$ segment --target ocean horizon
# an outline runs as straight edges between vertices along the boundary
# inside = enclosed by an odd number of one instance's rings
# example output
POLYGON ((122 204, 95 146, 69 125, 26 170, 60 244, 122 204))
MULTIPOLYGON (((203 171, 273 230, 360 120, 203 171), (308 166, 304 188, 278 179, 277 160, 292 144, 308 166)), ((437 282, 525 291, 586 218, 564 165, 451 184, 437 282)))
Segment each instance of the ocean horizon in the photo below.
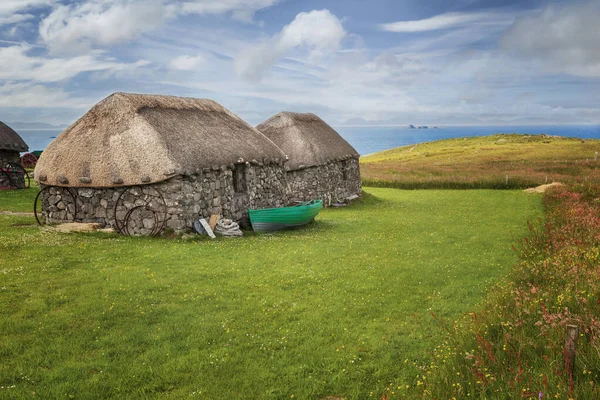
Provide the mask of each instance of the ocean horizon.
POLYGON ((427 129, 410 129, 403 126, 333 126, 361 155, 365 155, 403 146, 445 139, 479 136, 486 136, 503 133, 532 134, 532 135, 541 134, 587 139, 600 139, 600 124, 574 124, 572 125, 517 125, 495 126, 439 126, 435 129, 431 127, 427 129))
MULTIPOLYGON (((333 126, 361 155, 365 155, 397 147, 444 139, 478 136, 487 136, 500 133, 537 134, 545 134, 555 136, 561 136, 585 139, 600 139, 600 124, 581 124, 579 125, 523 125, 513 126, 509 125, 503 126, 439 126, 435 129, 431 127, 427 129, 410 129, 403 126, 385 126, 381 125, 373 126, 333 126)), ((22 129, 18 132, 28 145, 31 151, 44 150, 51 141, 63 131, 56 129, 22 129)))

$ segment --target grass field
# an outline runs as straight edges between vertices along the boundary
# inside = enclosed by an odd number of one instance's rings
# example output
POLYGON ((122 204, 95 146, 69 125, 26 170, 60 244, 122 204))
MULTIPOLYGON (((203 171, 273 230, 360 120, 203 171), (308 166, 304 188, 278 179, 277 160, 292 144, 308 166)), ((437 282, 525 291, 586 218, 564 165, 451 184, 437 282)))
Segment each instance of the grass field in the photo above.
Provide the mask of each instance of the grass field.
POLYGON ((587 182, 600 183, 600 140, 565 138, 536 135, 500 134, 491 136, 449 139, 401 147, 366 156, 361 158, 361 173, 365 184, 378 186, 408 189, 433 188, 465 189, 474 188, 504 189, 511 188, 525 188, 555 181, 564 183, 587 182))
MULTIPOLYGON (((0 398, 196 398, 219 399, 246 398, 326 398, 333 395, 347 399, 392 397, 403 398, 420 393, 415 389, 421 366, 428 366, 443 335, 429 312, 450 320, 457 319, 485 297, 486 288, 506 274, 517 259, 510 246, 527 233, 526 221, 541 216, 541 197, 516 191, 406 191, 366 187, 364 199, 349 207, 323 210, 315 223, 303 229, 270 235, 248 235, 240 239, 209 239, 175 240, 126 237, 108 234, 61 234, 38 229, 30 216, 0 215, 0 398)), ((32 189, 19 192, 0 192, 0 210, 29 211, 34 193, 32 189)))
POLYGON ((32 181, 32 187, 25 190, 0 190, 0 211, 21 212, 33 212, 33 207, 34 201, 39 189, 36 183, 32 181))
POLYGON ((485 300, 462 318, 456 321, 447 320, 441 323, 448 336, 437 346, 434 363, 421 374, 423 398, 538 399, 600 399, 600 267, 600 188, 596 185, 579 184, 552 189, 544 195, 545 220, 530 224, 530 234, 515 247, 521 261, 512 268, 510 275, 489 292, 485 300), (576 327, 577 348, 573 367, 565 361, 565 343, 568 325, 576 327))

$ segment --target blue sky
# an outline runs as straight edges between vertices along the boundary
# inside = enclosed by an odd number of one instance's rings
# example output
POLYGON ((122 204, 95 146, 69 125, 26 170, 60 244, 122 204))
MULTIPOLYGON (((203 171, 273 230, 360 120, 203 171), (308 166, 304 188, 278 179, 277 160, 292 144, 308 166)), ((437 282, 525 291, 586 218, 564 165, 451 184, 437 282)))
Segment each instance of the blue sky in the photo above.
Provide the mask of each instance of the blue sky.
POLYGON ((358 119, 391 124, 449 124, 600 123, 600 1, 478 0, 447 1, 371 0, 218 0, 1 0, 0 11, 0 120, 70 124, 103 98, 116 91, 178 95, 214 99, 254 125, 282 110, 316 113, 333 125, 352 123, 358 119))

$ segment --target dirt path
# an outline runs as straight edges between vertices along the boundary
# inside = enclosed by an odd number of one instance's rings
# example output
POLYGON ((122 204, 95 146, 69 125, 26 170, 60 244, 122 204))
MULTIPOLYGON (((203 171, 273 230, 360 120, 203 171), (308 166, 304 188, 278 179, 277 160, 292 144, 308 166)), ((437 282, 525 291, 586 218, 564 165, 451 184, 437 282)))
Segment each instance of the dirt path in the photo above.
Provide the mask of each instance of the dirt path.
POLYGON ((34 216, 34 213, 32 212, 18 212, 4 211, 0 210, 0 215, 5 215, 24 216, 34 216))

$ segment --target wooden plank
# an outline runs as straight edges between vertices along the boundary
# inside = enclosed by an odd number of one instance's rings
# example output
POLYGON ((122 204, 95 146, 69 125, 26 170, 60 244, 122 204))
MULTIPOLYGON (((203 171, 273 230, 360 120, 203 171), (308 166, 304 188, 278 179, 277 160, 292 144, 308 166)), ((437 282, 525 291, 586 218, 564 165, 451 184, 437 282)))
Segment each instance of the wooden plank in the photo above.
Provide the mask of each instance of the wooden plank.
POLYGON ((577 340, 579 335, 579 331, 577 326, 571 325, 567 325, 567 335, 565 343, 565 349, 564 353, 565 357, 565 368, 568 376, 571 382, 573 380, 574 374, 576 354, 577 340))
POLYGON ((201 220, 200 218, 200 223, 201 223, 203 227, 206 231, 209 236, 210 237, 214 239, 216 237, 213 232, 213 231, 207 221, 203 218, 201 220))
POLYGON ((216 225, 220 219, 220 215, 211 215, 208 223, 211 229, 212 230, 214 231, 216 225))

